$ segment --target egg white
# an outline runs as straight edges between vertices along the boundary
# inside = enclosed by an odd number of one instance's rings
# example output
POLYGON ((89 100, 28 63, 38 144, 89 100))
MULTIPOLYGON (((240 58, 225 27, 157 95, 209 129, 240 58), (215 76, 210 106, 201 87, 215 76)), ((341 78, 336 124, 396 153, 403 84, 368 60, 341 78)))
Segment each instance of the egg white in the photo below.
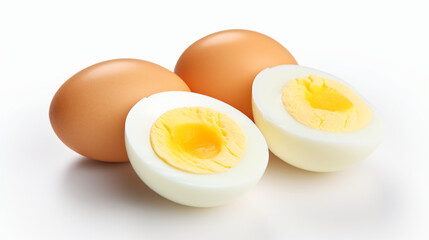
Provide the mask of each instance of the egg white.
POLYGON ((269 155, 267 145, 263 136, 251 120, 238 110, 223 102, 204 95, 189 92, 170 91, 155 94, 140 101, 131 109, 126 119, 125 132, 126 147, 129 159, 134 169, 140 178, 153 190, 162 196, 172 201, 185 205, 197 207, 209 207, 221 205, 235 199, 255 185, 261 178, 267 166, 269 155), (149 136, 152 125, 161 115, 170 110, 184 107, 207 107, 224 113, 237 122, 246 138, 246 147, 245 154, 237 165, 223 172, 211 174, 195 174, 182 171, 170 166, 158 157, 152 149, 149 136))
POLYGON ((281 159, 295 166, 309 171, 324 172, 336 171, 341 170, 369 156, 377 147, 381 142, 384 134, 384 130, 380 115, 375 108, 343 80, 331 74, 314 69, 297 65, 281 65, 261 71, 256 77, 253 83, 252 92, 252 104, 253 114, 255 122, 265 137, 270 150, 281 159), (360 130, 349 132, 329 132, 316 129, 307 126, 295 120, 287 111, 283 105, 281 97, 284 87, 291 81, 301 77, 307 77, 312 74, 339 82, 347 86, 368 104, 373 113, 373 117, 370 123, 360 130))

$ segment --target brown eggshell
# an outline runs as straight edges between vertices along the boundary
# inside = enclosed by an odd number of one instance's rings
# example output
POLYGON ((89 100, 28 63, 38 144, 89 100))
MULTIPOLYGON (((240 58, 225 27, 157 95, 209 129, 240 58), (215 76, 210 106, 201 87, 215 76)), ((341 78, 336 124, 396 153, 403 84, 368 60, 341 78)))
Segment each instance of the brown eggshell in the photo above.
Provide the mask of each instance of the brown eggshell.
POLYGON ((64 83, 55 95, 51 103, 49 115, 52 127, 59 138, 69 147, 80 154, 92 159, 109 162, 128 162, 124 139, 124 131, 126 116, 133 105, 143 98, 159 92, 168 91, 189 91, 187 85, 174 73, 154 63, 136 59, 116 59, 95 64, 77 73, 64 83))
POLYGON ((257 32, 246 30, 226 30, 209 35, 195 42, 183 52, 176 65, 175 71, 188 85, 192 91, 210 96, 223 101, 233 106, 252 118, 251 97, 251 90, 253 81, 257 74, 264 69, 284 64, 297 64, 297 62, 287 49, 271 38, 267 36, 257 32))

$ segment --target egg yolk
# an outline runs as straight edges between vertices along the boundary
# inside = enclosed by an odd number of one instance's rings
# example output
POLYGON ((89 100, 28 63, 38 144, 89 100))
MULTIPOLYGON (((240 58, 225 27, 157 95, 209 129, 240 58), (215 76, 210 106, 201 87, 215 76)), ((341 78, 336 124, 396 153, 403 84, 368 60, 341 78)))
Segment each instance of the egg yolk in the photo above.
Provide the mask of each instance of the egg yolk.
POLYGON ((150 134, 150 139, 152 148, 158 157, 171 166, 183 171, 199 174, 205 174, 221 172, 231 168, 239 163, 244 154, 246 145, 246 139, 239 125, 227 115, 218 111, 209 108, 201 107, 185 107, 171 110, 163 114, 156 120, 151 129, 150 134))
POLYGON ((346 86, 336 81, 313 75, 303 78, 298 78, 289 82, 284 88, 282 92, 282 101, 285 108, 292 117, 299 122, 307 126, 324 131, 337 132, 345 132, 358 130, 366 126, 372 120, 372 112, 369 106, 356 94, 346 86))

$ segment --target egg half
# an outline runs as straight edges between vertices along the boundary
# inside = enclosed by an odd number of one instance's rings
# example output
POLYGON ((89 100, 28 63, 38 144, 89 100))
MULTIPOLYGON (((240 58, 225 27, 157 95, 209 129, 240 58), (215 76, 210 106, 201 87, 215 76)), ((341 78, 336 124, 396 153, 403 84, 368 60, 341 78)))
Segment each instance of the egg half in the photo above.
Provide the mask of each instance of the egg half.
POLYGON ((238 197, 248 190, 260 180, 266 168, 268 161, 268 148, 263 135, 252 121, 241 112, 227 104, 213 98, 195 93, 173 91, 155 94, 140 101, 132 108, 127 117, 125 127, 125 137, 127 153, 131 163, 138 176, 153 190, 165 198, 180 204, 197 207, 208 207, 217 206, 228 202, 238 197))
POLYGON ((281 159, 292 165, 306 170, 320 172, 328 172, 341 170, 369 156, 381 142, 384 134, 381 118, 376 109, 359 95, 344 81, 334 75, 311 68, 295 65, 281 65, 276 67, 265 69, 257 75, 253 83, 252 92, 252 104, 254 119, 256 124, 264 135, 270 150, 281 159))

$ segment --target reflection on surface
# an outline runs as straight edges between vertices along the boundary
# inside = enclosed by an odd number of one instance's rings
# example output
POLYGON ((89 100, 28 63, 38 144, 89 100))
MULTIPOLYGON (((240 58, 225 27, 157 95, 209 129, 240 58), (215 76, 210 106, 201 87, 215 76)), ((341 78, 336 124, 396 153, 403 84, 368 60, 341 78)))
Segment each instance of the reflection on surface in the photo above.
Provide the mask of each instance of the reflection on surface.
MULTIPOLYGON (((184 229, 191 231, 197 222, 207 222, 205 226, 199 226, 211 232, 211 224, 228 232, 233 232, 237 230, 233 222, 241 225, 252 226, 259 229, 258 233, 265 235, 281 229, 288 225, 296 227, 288 230, 299 233, 309 228, 322 234, 341 231, 347 235, 348 231, 373 232, 375 227, 381 232, 386 228, 397 224, 400 207, 397 194, 391 182, 386 182, 389 178, 369 164, 359 164, 342 172, 332 173, 314 173, 298 169, 280 160, 271 154, 267 170, 260 183, 253 189, 237 200, 224 206, 212 208, 195 208, 179 205, 163 198, 148 188, 138 177, 129 163, 118 164, 104 163, 84 158, 77 159, 65 172, 61 186, 67 208, 95 218, 104 218, 117 215, 126 217, 127 224, 138 226, 141 221, 161 225, 168 223, 175 224, 170 228, 180 231, 184 229)), ((250 230, 246 237, 253 237, 250 230)))
POLYGON ((383 225, 393 220, 397 214, 398 210, 397 201, 398 197, 392 184, 385 181, 386 177, 380 172, 377 173, 369 164, 362 163, 340 172, 326 173, 320 173, 310 172, 296 168, 284 162, 271 153, 269 164, 261 185, 265 188, 270 188, 271 196, 275 196, 267 201, 271 201, 273 206, 284 206, 278 211, 282 211, 298 221, 302 220, 311 225, 311 222, 316 225, 320 226, 332 226, 334 224, 341 228, 354 227, 351 225, 366 226, 371 227, 383 225))

